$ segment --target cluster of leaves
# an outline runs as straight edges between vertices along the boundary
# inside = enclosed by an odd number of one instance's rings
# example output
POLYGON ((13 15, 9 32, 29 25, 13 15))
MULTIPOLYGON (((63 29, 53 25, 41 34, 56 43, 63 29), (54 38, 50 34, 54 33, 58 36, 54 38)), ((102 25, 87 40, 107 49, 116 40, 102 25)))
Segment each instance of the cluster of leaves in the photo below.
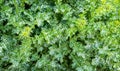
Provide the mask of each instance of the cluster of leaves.
POLYGON ((120 0, 0 0, 0 71, 119 71, 120 69, 120 14, 120 0))

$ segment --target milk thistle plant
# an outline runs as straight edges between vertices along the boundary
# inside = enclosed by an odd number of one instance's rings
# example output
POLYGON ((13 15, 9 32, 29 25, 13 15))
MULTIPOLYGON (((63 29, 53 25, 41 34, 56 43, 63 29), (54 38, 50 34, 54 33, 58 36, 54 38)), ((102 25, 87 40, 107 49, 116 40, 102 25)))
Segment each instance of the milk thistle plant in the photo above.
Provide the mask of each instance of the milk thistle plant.
POLYGON ((120 71, 120 0, 0 0, 0 71, 120 71))

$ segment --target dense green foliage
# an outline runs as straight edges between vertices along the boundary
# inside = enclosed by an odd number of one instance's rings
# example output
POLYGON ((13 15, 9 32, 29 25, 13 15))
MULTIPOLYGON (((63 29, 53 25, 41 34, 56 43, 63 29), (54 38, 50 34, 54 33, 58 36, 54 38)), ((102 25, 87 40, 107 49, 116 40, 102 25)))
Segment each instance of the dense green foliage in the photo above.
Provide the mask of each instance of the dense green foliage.
POLYGON ((0 71, 120 71, 120 0, 0 0, 0 71))

